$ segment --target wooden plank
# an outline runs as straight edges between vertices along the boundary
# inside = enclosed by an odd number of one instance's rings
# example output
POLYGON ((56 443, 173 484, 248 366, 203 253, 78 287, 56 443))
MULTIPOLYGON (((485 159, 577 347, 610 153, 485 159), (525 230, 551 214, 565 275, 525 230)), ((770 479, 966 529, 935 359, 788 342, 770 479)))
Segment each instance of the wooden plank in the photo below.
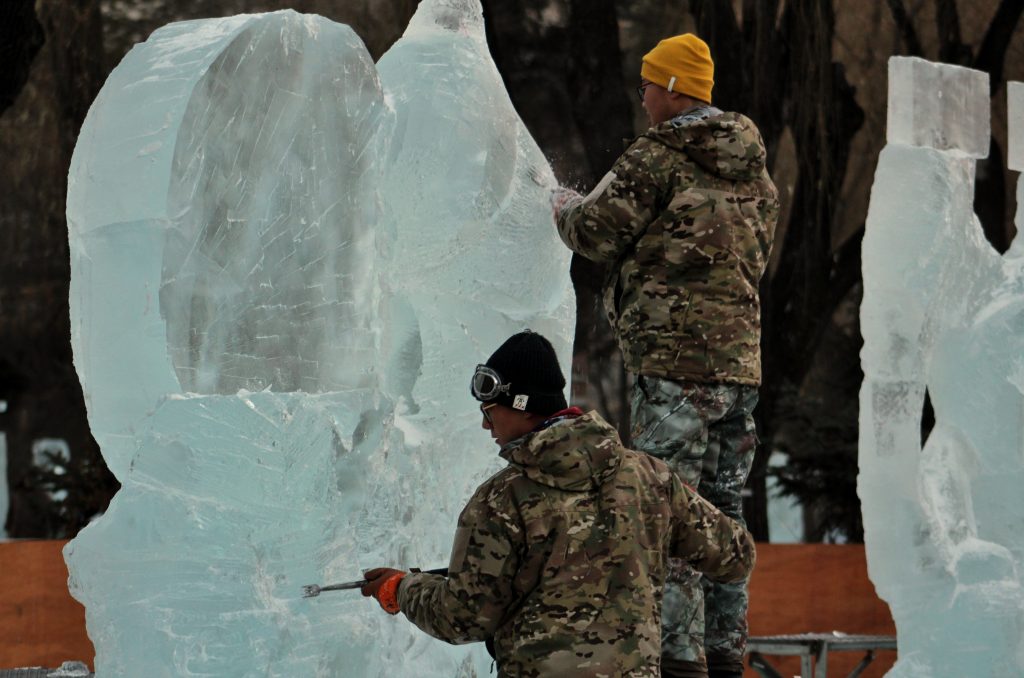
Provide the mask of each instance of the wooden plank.
MULTIPOLYGON (((749 621, 750 635, 760 636, 840 631, 848 634, 895 635, 895 627, 887 605, 878 597, 868 576, 863 545, 801 544, 758 544, 758 561, 751 579, 749 621)), ((862 660, 863 652, 837 652, 829 656, 829 676, 845 676, 862 660)), ((881 678, 895 661, 896 651, 882 651, 863 674, 863 678, 881 678)), ((786 678, 800 674, 799 658, 768 658, 786 678)), ((748 668, 743 678, 757 678, 756 672, 748 668)))
POLYGON ((70 596, 67 587, 68 573, 61 552, 66 541, 0 541, 0 669, 39 666, 54 668, 69 660, 83 661, 93 668, 94 648, 86 633, 84 608, 70 596))

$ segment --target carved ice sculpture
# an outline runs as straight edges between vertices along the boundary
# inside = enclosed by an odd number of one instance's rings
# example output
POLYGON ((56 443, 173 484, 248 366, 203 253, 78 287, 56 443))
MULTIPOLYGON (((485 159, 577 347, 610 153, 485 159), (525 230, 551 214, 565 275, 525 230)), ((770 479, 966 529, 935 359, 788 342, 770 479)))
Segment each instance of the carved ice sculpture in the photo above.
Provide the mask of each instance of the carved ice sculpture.
POLYGON ((65 547, 72 593, 84 603, 99 676, 484 676, 491 664, 481 647, 452 649, 352 592, 302 599, 301 585, 359 578, 362 568, 378 565, 436 567, 446 564, 457 513, 477 483, 501 465, 467 387, 472 368, 512 333, 531 326, 551 339, 568 370, 575 309, 566 252, 555 235, 544 182, 554 182, 546 162, 514 111, 487 50, 478 0, 424 0, 403 38, 375 65, 352 29, 321 18, 286 12, 171 24, 134 48, 109 78, 85 121, 71 167, 68 212, 72 261, 72 338, 93 431, 122 487, 106 514, 65 547))
MULTIPOLYGON (((898 631, 899 659, 890 676, 1024 676, 1024 593, 1021 582, 1024 551, 1024 315, 1024 240, 1020 236, 1003 258, 990 246, 973 211, 975 163, 989 151, 989 90, 987 73, 910 58, 892 58, 890 62, 888 144, 881 153, 873 187, 863 248, 862 363, 865 375, 860 398, 859 483, 870 578, 891 609, 898 631), (936 424, 922 447, 921 420, 926 392, 934 409, 936 424)), ((1011 84, 1010 169, 1024 170, 1021 142, 1024 129, 1020 84, 1011 84)))

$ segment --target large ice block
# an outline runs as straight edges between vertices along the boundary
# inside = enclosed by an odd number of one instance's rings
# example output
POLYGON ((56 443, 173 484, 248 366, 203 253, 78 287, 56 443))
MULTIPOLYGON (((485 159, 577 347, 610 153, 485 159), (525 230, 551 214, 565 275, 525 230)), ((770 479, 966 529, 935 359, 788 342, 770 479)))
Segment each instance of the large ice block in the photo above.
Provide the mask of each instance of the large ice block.
POLYGON ((276 21, 247 17, 177 23, 160 30, 143 46, 136 46, 111 76, 86 119, 70 169, 68 208, 72 260, 71 307, 76 366, 83 383, 91 425, 110 468, 122 480, 142 424, 158 399, 174 392, 233 393, 239 389, 320 392, 363 384, 374 339, 368 325, 372 304, 366 247, 372 248, 375 193, 362 183, 373 174, 367 164, 383 104, 372 60, 352 29, 316 18, 281 15, 276 21), (259 89, 239 87, 242 82, 260 83, 259 89))
POLYGON ((71 168, 68 208, 72 256, 73 345, 93 431, 122 486, 104 517, 83 531, 66 549, 72 593, 84 603, 99 676, 484 676, 491 662, 480 646, 453 649, 351 592, 301 599, 301 585, 355 579, 370 565, 437 567, 446 564, 457 514, 472 489, 501 464, 467 389, 472 369, 509 335, 528 326, 549 336, 568 370, 575 313, 566 252, 556 239, 546 191, 535 179, 551 171, 512 107, 486 47, 478 1, 428 0, 377 69, 357 36, 346 26, 289 11, 168 25, 132 50, 107 81, 85 123, 71 168))
MULTIPOLYGON (((1024 591, 1021 586, 1024 551, 1024 497, 1019 490, 1024 477, 1024 268, 1013 256, 1000 257, 987 242, 973 210, 975 157, 988 143, 988 113, 981 118, 961 117, 962 98, 953 97, 952 110, 917 114, 918 132, 911 137, 891 133, 876 170, 863 247, 864 298, 861 310, 863 384, 860 397, 859 479, 870 578, 894 615, 900 654, 892 676, 1006 676, 1024 674, 1024 591), (936 425, 922 446, 921 421, 926 395, 934 408, 936 425)), ((890 61, 890 74, 943 72, 941 92, 974 91, 985 75, 896 57, 890 61)), ((890 110, 918 97, 920 82, 899 77, 890 81, 890 110)))
POLYGON ((966 154, 974 159, 987 157, 990 146, 989 78, 987 73, 953 65, 935 63, 916 57, 898 57, 889 60, 889 93, 887 123, 887 143, 910 145, 966 154))

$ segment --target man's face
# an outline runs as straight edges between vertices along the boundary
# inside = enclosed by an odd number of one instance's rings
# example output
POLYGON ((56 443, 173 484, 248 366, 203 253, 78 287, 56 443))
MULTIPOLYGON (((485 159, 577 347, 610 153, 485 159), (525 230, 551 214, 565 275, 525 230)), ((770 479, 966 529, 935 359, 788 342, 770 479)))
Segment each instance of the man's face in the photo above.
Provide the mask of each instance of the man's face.
POLYGON ((669 92, 661 86, 643 79, 640 86, 644 94, 642 104, 649 118, 650 125, 654 126, 670 119, 679 112, 678 94, 669 92))
POLYGON ((482 427, 491 432, 491 436, 497 445, 502 446, 532 431, 535 425, 534 418, 527 413, 493 403, 481 405, 482 416, 482 427))

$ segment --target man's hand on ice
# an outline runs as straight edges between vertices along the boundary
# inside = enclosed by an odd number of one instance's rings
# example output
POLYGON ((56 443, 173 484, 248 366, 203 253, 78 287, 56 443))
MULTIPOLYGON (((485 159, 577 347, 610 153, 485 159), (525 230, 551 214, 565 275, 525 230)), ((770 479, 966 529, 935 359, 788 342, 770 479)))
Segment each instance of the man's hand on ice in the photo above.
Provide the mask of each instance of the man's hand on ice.
POLYGON ((551 203, 553 216, 557 220, 564 209, 571 203, 582 200, 582 195, 569 188, 559 187, 553 191, 551 198, 551 203))
POLYGON ((367 582, 360 590, 364 597, 374 597, 384 611, 392 615, 397 614, 400 610, 397 597, 398 586, 406 572, 390 568, 375 568, 365 572, 364 576, 367 582))

